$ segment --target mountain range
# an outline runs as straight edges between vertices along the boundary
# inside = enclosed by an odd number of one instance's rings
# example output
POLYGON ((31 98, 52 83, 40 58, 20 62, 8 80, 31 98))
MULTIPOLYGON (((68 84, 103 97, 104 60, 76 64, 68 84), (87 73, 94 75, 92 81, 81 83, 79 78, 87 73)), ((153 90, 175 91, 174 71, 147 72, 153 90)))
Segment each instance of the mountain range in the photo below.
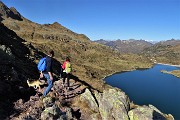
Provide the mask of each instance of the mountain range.
POLYGON ((96 40, 95 42, 111 47, 113 49, 115 49, 123 53, 136 53, 134 54, 140 53, 144 51, 144 49, 159 45, 163 46, 167 46, 167 45, 171 46, 175 46, 180 44, 180 40, 177 39, 177 40, 174 39, 162 41, 157 42, 153 44, 153 43, 148 41, 142 40, 136 40, 132 39, 128 40, 113 40, 115 41, 106 40, 100 39, 102 40, 96 40))
MULTIPOLYGON (((147 54, 154 50, 149 49, 155 45, 142 40, 138 41, 131 40, 129 41, 118 41, 119 44, 128 45, 123 48, 128 50, 128 54, 124 51, 120 52, 116 49, 91 41, 86 35, 76 33, 56 22, 52 24, 41 24, 35 23, 25 18, 14 8, 8 8, 4 3, 0 1, 0 56, 1 54, 0 63, 0 119, 24 120, 25 119, 85 119, 89 120, 94 119, 124 119, 133 120, 134 117, 140 117, 149 118, 149 117, 173 120, 173 116, 169 114, 165 114, 159 111, 158 109, 151 105, 147 106, 139 106, 131 102, 126 94, 119 89, 111 87, 102 80, 106 76, 117 72, 133 70, 140 68, 147 68, 152 67, 153 62, 150 58, 159 53, 155 52, 152 54, 147 54), (39 73, 37 69, 37 64, 40 59, 48 54, 49 50, 54 50, 55 54, 53 61, 54 85, 49 95, 45 98, 36 96, 37 94, 35 90, 28 87, 26 82, 28 79, 35 80, 39 79, 39 73), (72 89, 76 90, 76 88, 83 88, 82 92, 77 91, 77 92, 73 97, 66 100, 62 99, 62 97, 59 93, 61 82, 62 81, 59 77, 59 72, 61 64, 67 56, 70 57, 73 70, 71 83, 74 81, 72 89), (135 54, 136 52, 132 52, 129 48, 132 47, 131 42, 135 44, 138 43, 134 49, 138 48, 138 46, 143 46, 141 49, 135 50, 138 53, 145 48, 147 52, 140 54, 135 54), (149 111, 147 116, 143 114, 142 109, 145 111, 149 111)), ((178 46, 170 46, 164 51, 168 51, 178 49, 178 46)), ((170 58, 166 57, 166 61, 170 58)), ((116 43, 110 43, 114 45, 116 43)))

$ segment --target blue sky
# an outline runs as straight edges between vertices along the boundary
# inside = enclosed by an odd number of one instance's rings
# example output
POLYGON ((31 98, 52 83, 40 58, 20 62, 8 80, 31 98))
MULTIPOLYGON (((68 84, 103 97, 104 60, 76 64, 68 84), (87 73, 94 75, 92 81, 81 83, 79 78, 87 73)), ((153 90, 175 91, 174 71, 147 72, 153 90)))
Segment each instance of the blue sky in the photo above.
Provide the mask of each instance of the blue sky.
POLYGON ((84 34, 92 40, 96 40, 100 39, 111 40, 122 39, 120 40, 131 39, 139 39, 159 41, 162 40, 167 40, 172 38, 176 39, 180 39, 180 0, 1 0, 9 7, 14 7, 26 18, 34 22, 42 24, 57 22, 75 32, 84 34))

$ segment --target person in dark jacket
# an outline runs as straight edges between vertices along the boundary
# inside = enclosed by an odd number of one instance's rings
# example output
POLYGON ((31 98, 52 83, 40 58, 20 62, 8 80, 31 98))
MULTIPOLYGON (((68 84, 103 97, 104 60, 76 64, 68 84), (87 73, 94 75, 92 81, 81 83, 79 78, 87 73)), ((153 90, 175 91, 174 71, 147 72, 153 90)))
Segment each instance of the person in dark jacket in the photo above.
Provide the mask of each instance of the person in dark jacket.
POLYGON ((46 96, 51 89, 53 85, 53 81, 52 66, 52 58, 54 55, 54 51, 50 50, 52 51, 50 51, 48 56, 46 56, 46 67, 45 71, 41 72, 40 74, 40 78, 46 77, 44 78, 46 78, 48 83, 48 87, 46 89, 43 94, 43 96, 46 96))

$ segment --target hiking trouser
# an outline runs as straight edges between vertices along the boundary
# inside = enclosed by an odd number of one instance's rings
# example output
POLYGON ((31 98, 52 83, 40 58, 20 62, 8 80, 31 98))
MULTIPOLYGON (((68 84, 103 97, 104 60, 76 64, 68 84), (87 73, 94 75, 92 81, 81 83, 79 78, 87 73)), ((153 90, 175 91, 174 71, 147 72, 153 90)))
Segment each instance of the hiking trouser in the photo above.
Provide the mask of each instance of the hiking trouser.
POLYGON ((47 80, 48 84, 48 86, 44 92, 44 94, 42 95, 46 96, 52 87, 53 86, 53 82, 54 81, 50 80, 50 78, 49 74, 44 74, 44 76, 47 80))
POLYGON ((67 73, 63 72, 63 84, 65 84, 65 80, 67 77, 67 87, 69 87, 70 74, 71 73, 67 73))

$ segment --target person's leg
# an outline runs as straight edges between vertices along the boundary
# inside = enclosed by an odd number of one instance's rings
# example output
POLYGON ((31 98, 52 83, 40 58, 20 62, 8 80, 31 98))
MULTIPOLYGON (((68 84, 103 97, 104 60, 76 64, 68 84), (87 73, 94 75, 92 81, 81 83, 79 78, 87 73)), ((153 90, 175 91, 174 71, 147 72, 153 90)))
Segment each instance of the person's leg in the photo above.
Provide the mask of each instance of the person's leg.
POLYGON ((44 74, 45 78, 47 79, 48 85, 48 86, 44 92, 44 94, 42 95, 46 96, 52 87, 53 86, 53 82, 54 81, 50 80, 50 78, 49 74, 44 74))
POLYGON ((70 74, 67 74, 67 85, 68 89, 70 85, 69 82, 70 78, 70 74))
POLYGON ((63 72, 63 84, 65 84, 66 74, 67 73, 63 72))
POLYGON ((63 77, 62 73, 63 75, 63 71, 61 67, 60 69, 60 73, 59 78, 61 79, 63 77))

